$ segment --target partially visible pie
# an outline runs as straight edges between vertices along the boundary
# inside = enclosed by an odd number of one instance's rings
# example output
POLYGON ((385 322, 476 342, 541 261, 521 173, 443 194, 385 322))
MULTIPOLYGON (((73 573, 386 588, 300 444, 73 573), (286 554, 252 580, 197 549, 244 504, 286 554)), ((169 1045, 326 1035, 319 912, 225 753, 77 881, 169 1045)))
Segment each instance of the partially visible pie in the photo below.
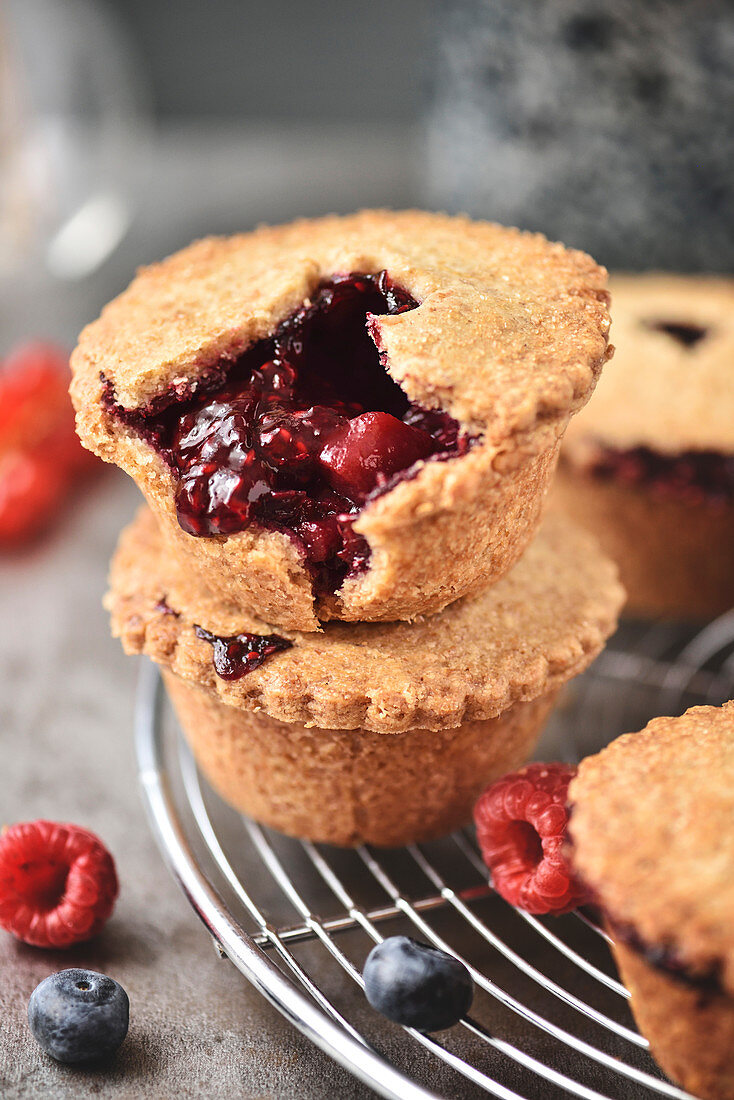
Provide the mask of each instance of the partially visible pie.
POLYGON ((730 568, 734 537, 734 280, 726 277, 643 275, 613 277, 615 359, 589 404, 568 428, 553 492, 554 503, 594 532, 620 567, 632 614, 708 618, 734 607, 734 571, 730 568))
POLYGON ((328 622, 321 633, 277 630, 210 591, 168 552, 153 514, 146 508, 122 535, 112 566, 107 603, 114 631, 128 653, 148 655, 161 666, 170 696, 201 767, 221 795, 239 809, 284 832, 344 846, 364 842, 393 846, 444 834, 469 820, 474 802, 487 783, 524 762, 532 752, 560 686, 588 666, 614 628, 623 596, 614 567, 587 535, 560 519, 549 519, 514 569, 480 595, 459 600, 438 614, 411 622, 375 623, 328 622))
POLYGON ((657 717, 642 731, 620 737, 600 753, 582 761, 569 789, 571 853, 575 869, 595 895, 613 938, 613 950, 641 1030, 650 1040, 652 1052, 667 1074, 703 1100, 734 1100, 734 830, 734 702, 720 707, 694 707, 678 718, 657 717))

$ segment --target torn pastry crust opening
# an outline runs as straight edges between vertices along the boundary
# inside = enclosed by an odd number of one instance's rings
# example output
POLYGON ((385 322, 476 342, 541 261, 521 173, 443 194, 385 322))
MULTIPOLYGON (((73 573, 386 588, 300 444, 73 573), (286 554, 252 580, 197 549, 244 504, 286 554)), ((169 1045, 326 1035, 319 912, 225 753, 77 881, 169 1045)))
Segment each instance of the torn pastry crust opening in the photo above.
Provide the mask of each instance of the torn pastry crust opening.
POLYGON ((467 452, 477 441, 443 410, 427 409, 412 401, 390 375, 386 353, 377 350, 375 320, 379 314, 399 315, 419 305, 383 271, 376 275, 346 274, 324 279, 311 297, 285 319, 271 337, 259 341, 236 358, 222 357, 206 375, 158 395, 147 407, 127 411, 116 402, 113 385, 105 378, 105 400, 111 413, 143 438, 165 462, 174 481, 176 515, 182 530, 195 537, 233 535, 248 528, 281 532, 291 539, 312 580, 315 595, 335 593, 345 580, 367 570, 371 553, 367 538, 354 531, 354 521, 366 503, 388 492, 427 461, 446 460, 467 452))

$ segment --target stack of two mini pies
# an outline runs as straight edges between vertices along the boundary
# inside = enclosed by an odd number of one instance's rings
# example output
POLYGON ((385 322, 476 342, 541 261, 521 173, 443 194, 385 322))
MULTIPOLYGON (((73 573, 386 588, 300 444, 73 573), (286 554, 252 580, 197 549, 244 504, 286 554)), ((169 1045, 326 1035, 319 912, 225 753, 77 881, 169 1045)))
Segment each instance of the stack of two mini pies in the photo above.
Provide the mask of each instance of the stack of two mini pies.
POLYGON ((587 402, 610 351, 605 273, 589 257, 516 230, 421 212, 369 211, 199 242, 145 271, 82 334, 72 360, 78 431, 84 444, 134 477, 147 504, 121 537, 112 565, 107 607, 126 652, 149 655, 160 667, 171 699, 201 769, 229 804, 289 835, 340 845, 394 846, 439 836, 469 821, 474 800, 488 782, 528 760, 560 688, 592 661, 613 629, 624 597, 614 567, 592 540, 562 517, 540 518, 567 421, 587 402))

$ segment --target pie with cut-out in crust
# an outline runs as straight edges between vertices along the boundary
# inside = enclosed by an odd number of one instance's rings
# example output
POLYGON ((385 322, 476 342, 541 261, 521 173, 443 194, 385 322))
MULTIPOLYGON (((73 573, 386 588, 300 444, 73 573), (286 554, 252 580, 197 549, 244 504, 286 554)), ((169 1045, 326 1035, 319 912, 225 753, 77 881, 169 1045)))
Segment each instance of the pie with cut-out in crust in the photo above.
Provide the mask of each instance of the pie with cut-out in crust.
POLYGON ((351 216, 304 221, 226 239, 203 240, 145 271, 82 334, 72 360, 78 430, 84 444, 133 475, 160 520, 165 540, 210 584, 275 626, 318 631, 321 621, 410 619, 436 610, 499 579, 516 561, 534 533, 568 419, 587 401, 609 352, 606 274, 589 257, 534 235, 485 223, 420 212, 367 211, 351 216))

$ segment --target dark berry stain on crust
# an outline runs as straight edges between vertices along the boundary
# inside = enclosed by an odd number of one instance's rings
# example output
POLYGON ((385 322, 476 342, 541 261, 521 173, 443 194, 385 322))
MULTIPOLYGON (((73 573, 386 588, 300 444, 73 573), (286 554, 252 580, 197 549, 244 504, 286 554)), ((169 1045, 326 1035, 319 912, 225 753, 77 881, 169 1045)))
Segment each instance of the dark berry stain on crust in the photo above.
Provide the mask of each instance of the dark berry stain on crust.
POLYGON ((254 525, 291 536, 306 562, 319 592, 335 592, 346 577, 357 575, 369 566, 370 548, 352 526, 364 504, 415 474, 425 460, 443 460, 465 453, 474 442, 447 413, 413 404, 388 373, 373 334, 372 317, 409 311, 419 304, 383 272, 376 275, 340 275, 323 282, 314 295, 281 324, 274 336, 260 341, 234 360, 215 364, 193 384, 188 380, 144 410, 125 410, 115 403, 113 388, 105 381, 105 400, 112 411, 150 443, 167 463, 177 480, 176 505, 180 526, 191 535, 202 537, 233 534, 254 525))
POLYGON ((227 637, 216 635, 195 624, 194 630, 197 636, 213 646, 213 662, 215 670, 223 680, 237 680, 261 666, 268 658, 276 653, 290 648, 293 643, 278 635, 274 634, 266 636, 248 633, 243 633, 227 637))
POLYGON ((165 597, 163 597, 155 604, 155 609, 163 614, 177 618, 179 617, 179 613, 170 607, 165 597))
POLYGON ((688 451, 669 456, 645 447, 626 449, 608 448, 600 445, 598 453, 588 468, 592 476, 605 480, 615 480, 621 483, 648 488, 660 496, 686 500, 691 503, 707 503, 726 504, 734 502, 734 457, 713 451, 688 451))
POLYGON ((705 338, 709 333, 708 329, 697 324, 665 321, 653 321, 645 323, 647 328, 664 333, 687 348, 692 348, 705 338))
MULTIPOLYGON (((680 953, 670 945, 652 944, 643 938, 631 922, 615 920, 604 907, 597 891, 592 889, 575 869, 576 878, 587 889, 590 907, 598 913, 596 919, 606 919, 612 937, 634 951, 652 967, 705 994, 724 993, 721 977, 723 966, 722 962, 714 963, 705 972, 693 970, 681 957, 680 953)), ((564 853, 572 866, 573 862, 574 841, 570 827, 575 804, 569 801, 566 806, 568 821, 564 853)))
POLYGON ((705 972, 693 970, 673 947, 659 944, 651 944, 645 941, 632 924, 613 921, 607 916, 613 936, 639 955, 652 967, 665 973, 686 985, 705 993, 715 994, 724 992, 721 976, 723 963, 714 963, 705 972))

